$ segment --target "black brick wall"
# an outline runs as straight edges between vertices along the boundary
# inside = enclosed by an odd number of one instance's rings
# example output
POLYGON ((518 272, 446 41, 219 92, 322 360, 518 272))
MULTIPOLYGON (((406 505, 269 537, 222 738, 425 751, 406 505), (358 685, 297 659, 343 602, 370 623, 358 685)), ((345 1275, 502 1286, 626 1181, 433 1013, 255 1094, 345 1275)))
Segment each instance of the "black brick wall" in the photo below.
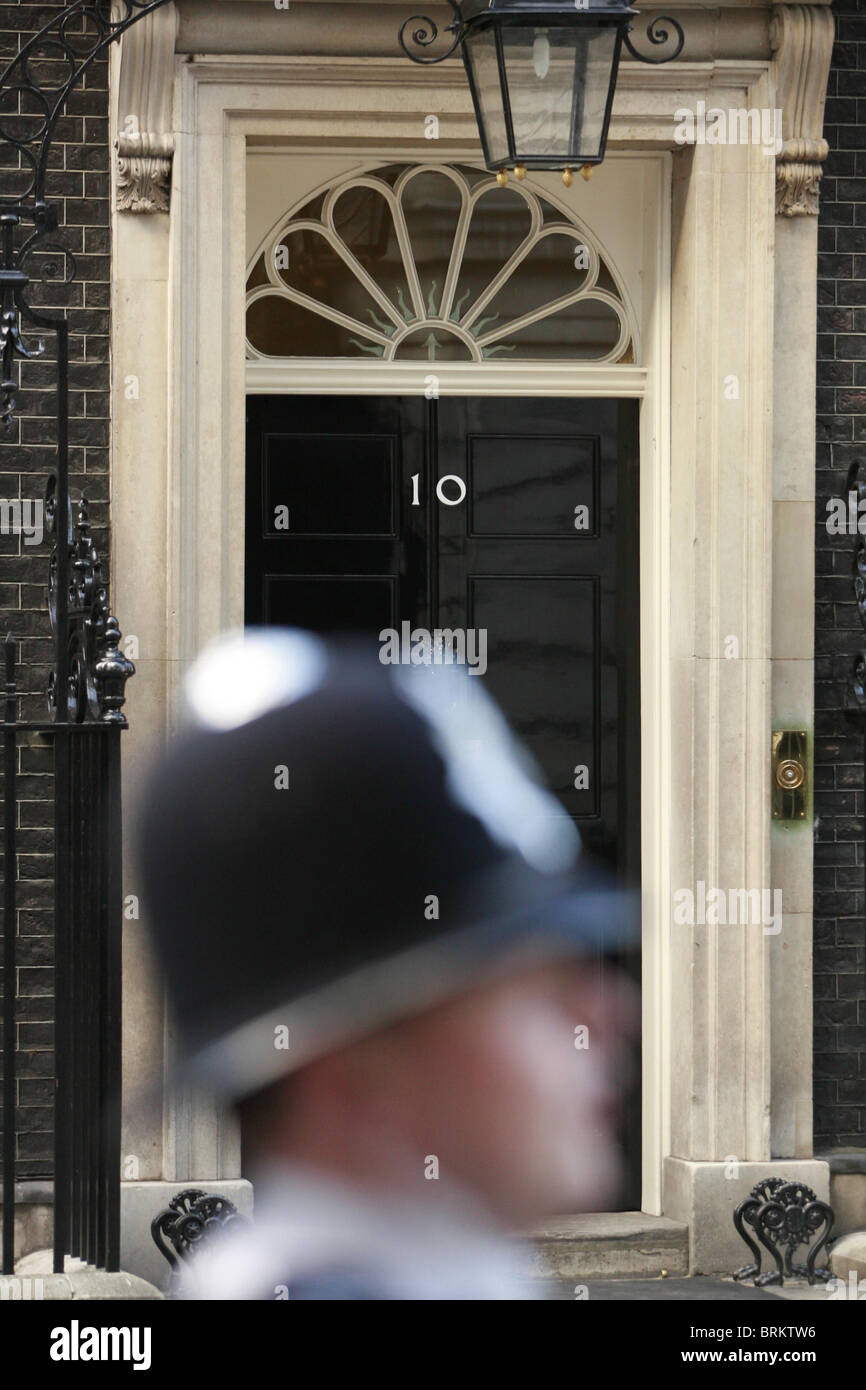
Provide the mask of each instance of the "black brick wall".
MULTIPOLYGON (((86 491, 99 552, 107 559, 109 384, 110 234, 107 59, 91 66, 79 89, 70 96, 50 157, 47 197, 59 207, 60 241, 76 255, 76 278, 68 285, 46 280, 29 295, 35 307, 67 311, 70 327, 70 461, 73 502, 86 491)), ((20 907, 18 923, 18 1177, 45 1176, 51 1172, 53 1072, 52 927, 52 762, 50 746, 37 736, 20 751, 19 847, 20 907)), ((44 694, 52 653, 46 603, 49 542, 29 547, 19 535, 0 535, 0 633, 21 636, 21 717, 45 718, 44 694)), ((8 433, 0 425, 0 498, 41 498, 54 461, 56 434, 54 387, 56 377, 53 336, 46 333, 47 357, 22 367, 19 418, 8 433)), ((27 39, 67 5, 21 2, 0 5, 0 69, 27 39)), ((0 143, 0 194, 17 194, 18 154, 0 143)), ((40 273, 37 257, 30 273, 40 273)), ((50 66, 37 71, 50 78, 50 66)))
POLYGON ((851 573, 854 537, 827 535, 827 498, 845 495, 845 475, 852 460, 866 457, 866 0, 834 0, 837 30, 826 108, 825 135, 831 149, 822 184, 819 229, 816 526, 815 844, 814 943, 815 1147, 866 1145, 866 933, 864 929, 864 743, 842 712, 849 699, 846 687, 855 651, 865 642, 854 604, 851 573))

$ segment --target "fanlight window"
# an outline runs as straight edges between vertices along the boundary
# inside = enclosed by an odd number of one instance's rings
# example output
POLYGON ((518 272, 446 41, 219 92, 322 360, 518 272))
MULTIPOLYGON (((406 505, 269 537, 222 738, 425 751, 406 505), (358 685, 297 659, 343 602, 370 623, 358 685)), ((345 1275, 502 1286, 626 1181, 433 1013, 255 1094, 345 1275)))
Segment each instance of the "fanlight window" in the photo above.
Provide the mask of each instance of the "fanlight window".
POLYGON ((294 357, 373 358, 388 361, 578 360, 605 363, 634 361, 628 313, 614 279, 591 240, 548 201, 520 184, 501 188, 493 176, 460 166, 391 166, 340 181, 278 226, 256 258, 247 281, 247 351, 251 360, 294 357))

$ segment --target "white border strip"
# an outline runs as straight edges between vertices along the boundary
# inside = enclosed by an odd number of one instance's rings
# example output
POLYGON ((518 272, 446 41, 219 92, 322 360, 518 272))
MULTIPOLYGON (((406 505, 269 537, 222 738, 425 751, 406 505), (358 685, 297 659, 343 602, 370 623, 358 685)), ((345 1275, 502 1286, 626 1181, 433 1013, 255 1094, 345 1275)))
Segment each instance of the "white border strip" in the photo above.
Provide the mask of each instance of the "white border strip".
POLYGON ((288 358, 246 363, 246 390, 252 394, 346 394, 359 395, 426 394, 434 378, 439 395, 482 395, 575 396, 643 398, 648 392, 648 368, 625 364, 583 364, 571 362, 395 363, 349 359, 320 359, 288 358))

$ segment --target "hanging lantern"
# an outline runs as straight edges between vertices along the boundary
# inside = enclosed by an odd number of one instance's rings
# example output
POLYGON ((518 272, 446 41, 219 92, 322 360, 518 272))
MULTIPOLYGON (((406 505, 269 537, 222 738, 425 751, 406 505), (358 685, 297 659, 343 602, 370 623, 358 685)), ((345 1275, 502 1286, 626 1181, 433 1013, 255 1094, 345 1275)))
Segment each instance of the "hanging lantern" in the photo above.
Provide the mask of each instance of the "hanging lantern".
POLYGON ((448 28, 456 37, 447 52, 433 58, 423 53, 439 37, 436 23, 427 16, 414 15, 401 26, 400 41, 407 56, 420 63, 439 63, 461 47, 474 104, 486 167, 495 171, 515 170, 521 178, 527 169, 586 170, 603 161, 622 47, 641 62, 669 62, 681 52, 685 38, 678 22, 660 15, 650 23, 646 34, 651 44, 666 46, 671 42, 670 25, 677 35, 672 52, 654 58, 637 52, 630 39, 631 20, 639 13, 622 0, 558 0, 462 0, 448 0, 457 18, 448 28))

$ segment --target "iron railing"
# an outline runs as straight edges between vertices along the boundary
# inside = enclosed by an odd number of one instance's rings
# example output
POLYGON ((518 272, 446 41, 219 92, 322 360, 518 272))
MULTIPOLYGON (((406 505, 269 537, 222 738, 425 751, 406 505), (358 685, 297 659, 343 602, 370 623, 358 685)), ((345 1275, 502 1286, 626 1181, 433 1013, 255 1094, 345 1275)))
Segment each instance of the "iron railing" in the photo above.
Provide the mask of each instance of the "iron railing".
MULTIPOLYGON (((14 1273, 14 1224, 17 1133, 17 975, 19 750, 36 736, 52 743, 54 762, 54 931, 55 987, 54 1269, 61 1273, 67 1253, 108 1271, 119 1268, 121 984, 121 926, 122 922, 120 736, 126 724, 121 708, 132 665, 119 649, 120 632, 109 612, 99 559, 90 535, 86 503, 83 499, 65 546, 55 543, 49 588, 49 609, 56 644, 67 654, 65 688, 58 684, 56 666, 49 688, 49 717, 43 722, 18 719, 18 642, 10 634, 5 643, 4 791, 3 806, 3 1142, 2 1155, 3 1275, 14 1273), (67 575, 66 604, 58 603, 61 574, 67 575), (61 609, 65 615, 65 642, 58 624, 61 609)), ((56 480, 51 478, 45 507, 50 530, 56 525, 56 480)))

